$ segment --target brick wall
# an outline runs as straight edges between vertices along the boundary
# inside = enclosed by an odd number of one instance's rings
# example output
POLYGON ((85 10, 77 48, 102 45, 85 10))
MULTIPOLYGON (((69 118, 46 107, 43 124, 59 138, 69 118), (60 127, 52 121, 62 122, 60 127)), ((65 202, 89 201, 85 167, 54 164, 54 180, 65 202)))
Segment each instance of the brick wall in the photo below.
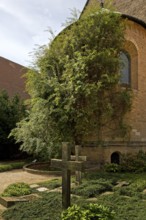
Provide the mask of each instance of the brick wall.
MULTIPOLYGON (((131 60, 131 87, 133 90, 133 103, 131 112, 127 114, 126 119, 131 127, 132 128, 127 142, 122 142, 119 144, 111 140, 111 143, 104 146, 99 146, 98 144, 94 146, 83 146, 82 151, 82 155, 87 155, 90 160, 97 161, 100 163, 111 162, 111 157, 112 153, 116 152, 121 153, 135 153, 141 150, 146 152, 146 29, 138 23, 127 19, 126 24, 125 39, 126 37, 125 47, 124 49, 129 53, 131 60)), ((84 15, 91 7, 98 7, 97 0, 89 0, 83 13, 84 15)), ((87 141, 95 141, 97 137, 90 137, 87 141)))
POLYGON ((135 141, 146 141, 146 29, 140 25, 132 21, 127 21, 127 26, 125 35, 126 39, 125 49, 127 50, 130 55, 131 59, 131 86, 133 90, 134 95, 133 100, 133 104, 131 113, 128 116, 129 123, 131 124, 132 128, 130 140, 135 141))
POLYGON ((25 79, 24 74, 26 73, 27 69, 23 66, 11 61, 6 59, 2 57, 0 57, 0 91, 2 90, 6 90, 11 98, 13 96, 16 94, 19 94, 22 99, 24 99, 28 98, 28 95, 25 90, 25 79))

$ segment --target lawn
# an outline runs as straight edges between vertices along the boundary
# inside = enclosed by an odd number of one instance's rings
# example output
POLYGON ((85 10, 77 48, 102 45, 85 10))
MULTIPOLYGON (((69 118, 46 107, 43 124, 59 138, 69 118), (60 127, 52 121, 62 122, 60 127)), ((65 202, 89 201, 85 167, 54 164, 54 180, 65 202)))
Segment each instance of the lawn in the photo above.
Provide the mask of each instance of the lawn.
MULTIPOLYGON (((145 191, 146 187, 146 173, 137 174, 131 173, 113 173, 97 172, 99 173, 86 174, 83 179, 83 183, 81 185, 72 187, 72 193, 73 195, 71 201, 72 204, 77 204, 83 206, 88 203, 96 203, 101 204, 108 207, 115 212, 115 220, 142 220, 146 219, 146 195, 145 191)), ((27 219, 36 220, 59 220, 62 218, 60 216, 62 211, 61 204, 61 192, 48 192, 38 193, 42 197, 35 201, 22 203, 18 204, 7 210, 3 213, 3 218, 6 220, 29 220, 27 219)), ((60 180, 53 180, 43 183, 41 183, 40 186, 44 186, 49 189, 53 189, 60 186, 61 184, 60 180)), ((33 189, 33 193, 36 193, 36 189, 33 189)), ((74 177, 71 181, 74 182, 74 177)))

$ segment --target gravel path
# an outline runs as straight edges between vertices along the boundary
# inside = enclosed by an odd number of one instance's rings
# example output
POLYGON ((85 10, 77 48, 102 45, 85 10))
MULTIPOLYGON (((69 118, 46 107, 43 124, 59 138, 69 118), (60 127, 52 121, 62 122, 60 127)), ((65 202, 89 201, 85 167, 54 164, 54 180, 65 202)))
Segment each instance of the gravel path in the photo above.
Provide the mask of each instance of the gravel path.
POLYGON ((53 179, 55 176, 46 175, 32 174, 27 172, 20 169, 18 170, 16 170, 4 172, 0 173, 0 193, 2 193, 5 188, 9 185, 13 183, 22 182, 24 182, 30 184, 37 183, 49 180, 49 179, 53 179))

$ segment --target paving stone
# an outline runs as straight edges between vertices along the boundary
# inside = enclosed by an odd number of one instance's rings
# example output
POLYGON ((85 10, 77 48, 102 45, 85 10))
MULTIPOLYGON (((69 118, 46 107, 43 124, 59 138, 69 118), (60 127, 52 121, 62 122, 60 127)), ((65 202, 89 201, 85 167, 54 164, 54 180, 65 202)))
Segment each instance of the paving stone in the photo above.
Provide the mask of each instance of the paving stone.
POLYGON ((42 192, 48 191, 48 188, 44 187, 39 187, 41 188, 37 188, 37 191, 42 192))
POLYGON ((146 194, 146 189, 144 189, 143 192, 143 194, 146 194))
POLYGON ((34 184, 30 185, 30 188, 38 188, 40 186, 37 184, 34 184))
POLYGON ((120 181, 122 182, 117 182, 117 185, 114 187, 121 187, 130 185, 131 184, 125 181, 120 181))
POLYGON ((114 193, 115 192, 108 191, 101 194, 102 195, 110 195, 114 193))
POLYGON ((98 201, 97 200, 96 196, 95 198, 88 198, 87 201, 94 202, 98 201))
POLYGON ((62 192, 62 187, 58 187, 56 188, 48 191, 51 192, 62 192))

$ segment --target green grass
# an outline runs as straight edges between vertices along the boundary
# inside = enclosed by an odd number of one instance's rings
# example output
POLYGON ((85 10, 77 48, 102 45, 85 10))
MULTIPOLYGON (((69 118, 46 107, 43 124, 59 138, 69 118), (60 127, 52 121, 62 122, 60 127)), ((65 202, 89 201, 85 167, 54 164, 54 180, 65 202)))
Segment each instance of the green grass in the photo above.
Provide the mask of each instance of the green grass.
POLYGON ((3 216, 5 220, 30 220, 28 219, 33 220, 60 220, 60 215, 62 210, 61 205, 61 194, 59 193, 46 193, 48 194, 44 194, 42 199, 41 199, 27 203, 28 202, 23 203, 19 203, 19 204, 5 211, 3 216))
POLYGON ((97 180, 91 180, 89 185, 89 181, 85 181, 80 185, 73 188, 72 191, 73 194, 89 198, 97 196, 102 193, 108 191, 112 191, 113 186, 112 185, 112 184, 110 180, 106 180, 106 179, 101 178, 97 180))
POLYGON ((54 189, 61 186, 62 185, 62 181, 60 177, 59 179, 54 179, 47 181, 44 182, 39 184, 41 187, 46 187, 51 190, 52 189, 54 189))
POLYGON ((98 202, 99 204, 103 204, 116 212, 115 220, 142 220, 146 219, 146 209, 145 211, 146 202, 138 197, 128 197, 119 195, 115 193, 116 194, 103 196, 103 195, 98 198, 98 202))
MULTIPOLYGON (((87 198, 95 196, 97 200, 93 200, 94 203, 100 204, 106 206, 115 212, 116 211, 115 220, 142 220, 146 219, 146 194, 143 193, 143 190, 146 189, 146 173, 136 174, 125 173, 119 174, 120 173, 110 174, 102 172, 91 174, 87 174, 83 180, 83 184, 72 189, 72 192, 80 196, 79 198, 74 196, 71 201, 72 204, 76 204, 82 206, 89 203, 87 198), (116 185, 116 181, 125 181, 129 183, 129 185, 118 188, 116 185), (113 194, 101 194, 103 192, 111 190, 113 194)), ((42 198, 32 202, 27 202, 19 204, 9 209, 4 212, 3 216, 5 220, 29 220, 27 219, 36 220, 60 220, 62 211, 61 204, 61 194, 56 192, 52 193, 45 192, 40 194, 42 198)), ((60 180, 56 179, 39 185, 41 186, 45 186, 49 188, 54 188, 60 186, 60 180)), ((92 202, 90 199, 90 203, 92 202)))

